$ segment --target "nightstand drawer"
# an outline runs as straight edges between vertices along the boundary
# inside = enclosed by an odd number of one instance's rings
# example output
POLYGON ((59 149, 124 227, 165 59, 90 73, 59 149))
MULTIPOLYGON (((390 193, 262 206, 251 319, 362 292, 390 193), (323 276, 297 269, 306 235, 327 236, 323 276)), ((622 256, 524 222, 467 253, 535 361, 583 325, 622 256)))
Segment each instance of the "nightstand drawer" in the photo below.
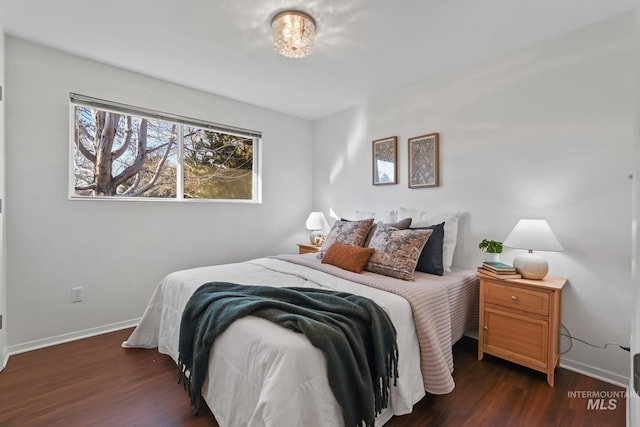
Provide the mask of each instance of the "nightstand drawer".
POLYGON ((485 302, 488 303, 521 310, 547 316, 549 313, 549 293, 546 291, 541 291, 530 289, 525 289, 517 287, 513 285, 504 285, 494 281, 487 281, 484 296, 485 302))

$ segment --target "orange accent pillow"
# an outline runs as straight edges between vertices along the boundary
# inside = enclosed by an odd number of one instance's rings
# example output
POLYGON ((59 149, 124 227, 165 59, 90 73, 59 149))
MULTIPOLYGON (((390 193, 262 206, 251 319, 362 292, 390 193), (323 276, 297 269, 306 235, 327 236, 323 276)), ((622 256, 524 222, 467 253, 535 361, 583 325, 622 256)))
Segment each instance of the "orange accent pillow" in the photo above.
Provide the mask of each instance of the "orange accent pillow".
POLYGON ((360 273, 375 250, 375 249, 351 245, 347 245, 339 242, 334 242, 326 251, 322 258, 322 263, 327 263, 351 272, 360 273))

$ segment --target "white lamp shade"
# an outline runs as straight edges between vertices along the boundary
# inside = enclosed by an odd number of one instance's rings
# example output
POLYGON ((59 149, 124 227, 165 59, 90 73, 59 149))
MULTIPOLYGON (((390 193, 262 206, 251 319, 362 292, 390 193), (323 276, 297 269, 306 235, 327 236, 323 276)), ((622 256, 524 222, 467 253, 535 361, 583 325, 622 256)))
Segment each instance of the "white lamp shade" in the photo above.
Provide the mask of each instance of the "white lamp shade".
POLYGON ((504 241, 502 246, 528 250, 528 253, 521 254, 514 258, 513 265, 523 278, 539 280, 544 278, 548 272, 548 264, 546 260, 537 254, 532 253, 533 250, 542 251, 561 251, 564 249, 551 229, 547 221, 538 219, 521 219, 516 225, 504 241))
POLYGON ((563 247, 551 229, 547 221, 539 219, 521 219, 503 242, 503 246, 513 248, 542 251, 564 251, 563 247))
POLYGON ((306 221, 305 225, 308 230, 327 230, 330 228, 328 223, 323 213, 321 212, 311 212, 306 221))

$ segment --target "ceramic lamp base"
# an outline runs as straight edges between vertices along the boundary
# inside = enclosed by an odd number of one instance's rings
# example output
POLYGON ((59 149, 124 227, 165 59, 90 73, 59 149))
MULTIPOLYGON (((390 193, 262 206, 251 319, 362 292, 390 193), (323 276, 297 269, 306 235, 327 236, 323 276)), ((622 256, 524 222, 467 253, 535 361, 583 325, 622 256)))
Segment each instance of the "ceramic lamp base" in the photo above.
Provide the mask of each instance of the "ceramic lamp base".
POLYGON ((548 272, 548 264, 546 260, 539 255, 538 255, 531 252, 519 255, 514 259, 513 264, 519 274, 520 273, 524 279, 530 279, 539 280, 544 278, 548 272))
POLYGON ((318 230, 319 231, 312 231, 310 234, 310 241, 312 245, 317 246, 322 246, 326 238, 326 236, 322 231, 318 230))

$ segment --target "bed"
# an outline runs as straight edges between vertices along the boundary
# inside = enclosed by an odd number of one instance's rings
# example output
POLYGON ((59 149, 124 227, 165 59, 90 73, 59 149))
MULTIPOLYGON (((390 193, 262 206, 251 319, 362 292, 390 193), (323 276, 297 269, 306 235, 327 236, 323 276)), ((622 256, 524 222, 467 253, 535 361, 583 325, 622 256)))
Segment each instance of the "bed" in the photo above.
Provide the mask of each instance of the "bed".
MULTIPOLYGON (((337 219, 326 238, 320 255, 282 255, 243 262, 184 270, 168 274, 155 290, 139 324, 123 347, 156 348, 178 363, 180 325, 183 311, 191 295, 202 285, 209 282, 230 282, 234 284, 324 289, 360 295, 372 300, 385 310, 397 332, 396 340, 399 355, 397 384, 390 389, 387 407, 375 418, 375 426, 383 426, 392 416, 410 413, 414 405, 428 393, 445 395, 454 389, 452 345, 468 330, 477 329, 478 288, 475 270, 452 269, 460 212, 419 211, 402 208, 380 214, 356 211, 352 220, 337 219)), ((342 410, 329 385, 327 366, 323 353, 312 345, 306 337, 254 316, 247 316, 233 322, 215 341, 211 349, 201 395, 222 427, 343 426, 342 410)))
MULTIPOLYGON (((190 296, 202 284, 213 281, 224 281, 247 285, 263 285, 281 287, 305 287, 327 289, 362 295, 373 300, 386 310, 396 329, 400 358, 398 384, 391 388, 388 407, 376 417, 376 426, 381 426, 393 416, 410 413, 414 404, 424 397, 425 393, 442 394, 450 392, 454 388, 452 345, 477 323, 477 281, 474 270, 454 269, 439 276, 418 272, 410 282, 367 271, 355 273, 324 263, 313 254, 260 258, 239 263, 204 267, 174 272, 166 276, 156 288, 139 324, 125 343, 124 347, 155 348, 177 361, 181 314, 190 296), (412 286, 424 293, 420 302, 410 302, 394 290, 403 286, 412 286), (422 313, 416 319, 414 312, 422 313)), ((202 396, 221 426, 343 426, 340 406, 329 387, 323 354, 303 336, 256 317, 249 316, 234 322, 215 342, 210 355, 207 377, 202 389, 202 396)))

